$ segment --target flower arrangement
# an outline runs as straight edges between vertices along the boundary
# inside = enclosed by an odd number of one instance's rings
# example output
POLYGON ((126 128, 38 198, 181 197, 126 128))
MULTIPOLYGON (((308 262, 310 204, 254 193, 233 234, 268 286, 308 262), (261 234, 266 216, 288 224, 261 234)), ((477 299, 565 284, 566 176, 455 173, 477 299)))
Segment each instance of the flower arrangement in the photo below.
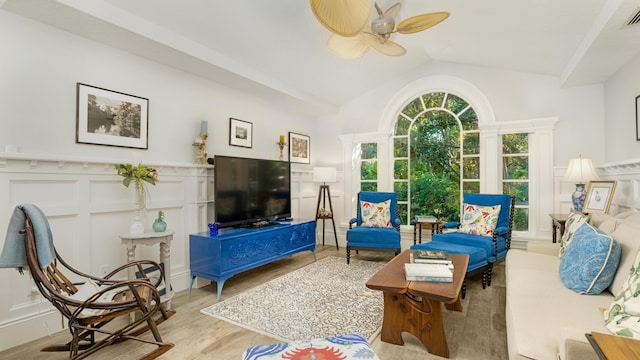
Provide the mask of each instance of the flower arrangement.
POLYGON ((143 181, 155 185, 155 182, 158 178, 158 173, 156 169, 148 166, 145 166, 140 163, 136 167, 131 164, 119 164, 115 165, 115 169, 117 170, 117 174, 123 177, 123 185, 128 187, 132 180, 138 183, 143 181))
POLYGON ((136 166, 129 164, 119 164, 115 165, 116 173, 124 178, 122 182, 124 186, 128 187, 133 180, 136 189, 138 211, 144 212, 146 208, 146 203, 145 182, 154 185, 158 177, 158 173, 156 169, 148 166, 145 166, 140 163, 136 166))

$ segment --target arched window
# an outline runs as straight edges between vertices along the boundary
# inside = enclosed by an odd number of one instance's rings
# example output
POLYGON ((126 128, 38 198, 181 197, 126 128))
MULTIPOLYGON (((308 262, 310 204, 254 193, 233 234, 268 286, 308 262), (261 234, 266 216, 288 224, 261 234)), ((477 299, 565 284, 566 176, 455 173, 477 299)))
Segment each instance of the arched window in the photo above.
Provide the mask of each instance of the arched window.
POLYGON ((461 195, 465 192, 504 193, 516 196, 514 229, 518 238, 537 239, 548 230, 548 214, 552 211, 549 200, 553 193, 553 131, 558 118, 507 119, 497 122, 489 99, 474 85, 456 77, 436 75, 414 80, 391 97, 381 113, 377 132, 341 135, 345 168, 345 191, 351 201, 345 202, 345 214, 354 213, 357 192, 362 190, 396 191, 399 201, 398 212, 405 230, 410 231, 412 218, 417 215, 434 215, 434 209, 440 209, 445 220, 458 221, 461 195))
POLYGON ((433 215, 436 208, 443 218, 458 219, 462 191, 480 192, 480 142, 477 114, 466 100, 449 92, 430 92, 412 99, 398 114, 393 133, 393 187, 398 196, 398 212, 403 224, 408 225, 413 217, 419 215, 433 215))

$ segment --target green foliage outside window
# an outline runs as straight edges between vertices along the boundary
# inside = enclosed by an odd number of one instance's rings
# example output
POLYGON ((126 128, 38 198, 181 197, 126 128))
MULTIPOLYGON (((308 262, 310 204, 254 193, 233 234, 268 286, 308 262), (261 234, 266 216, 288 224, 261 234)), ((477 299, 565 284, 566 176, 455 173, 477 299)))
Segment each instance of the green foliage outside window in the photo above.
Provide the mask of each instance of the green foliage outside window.
POLYGON ((511 195, 515 197, 516 208, 514 212, 514 230, 519 231, 524 231, 528 230, 529 209, 529 188, 528 175, 529 163, 528 148, 529 138, 527 133, 518 133, 516 134, 506 134, 502 136, 503 152, 502 164, 503 174, 503 193, 511 195))

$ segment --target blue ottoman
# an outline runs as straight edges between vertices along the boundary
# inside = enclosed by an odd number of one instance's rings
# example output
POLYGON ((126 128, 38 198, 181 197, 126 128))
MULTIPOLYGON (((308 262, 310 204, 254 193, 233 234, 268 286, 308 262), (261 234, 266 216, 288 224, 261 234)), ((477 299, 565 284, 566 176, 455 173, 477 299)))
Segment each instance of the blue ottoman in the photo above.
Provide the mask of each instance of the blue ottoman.
POLYGON ((490 276, 491 268, 487 260, 486 252, 481 248, 445 242, 432 241, 411 246, 411 250, 422 250, 426 249, 431 250, 441 250, 448 253, 459 254, 465 254, 469 256, 467 271, 461 292, 462 298, 465 298, 466 292, 466 279, 481 273, 482 279, 482 283, 483 289, 485 289, 490 276))

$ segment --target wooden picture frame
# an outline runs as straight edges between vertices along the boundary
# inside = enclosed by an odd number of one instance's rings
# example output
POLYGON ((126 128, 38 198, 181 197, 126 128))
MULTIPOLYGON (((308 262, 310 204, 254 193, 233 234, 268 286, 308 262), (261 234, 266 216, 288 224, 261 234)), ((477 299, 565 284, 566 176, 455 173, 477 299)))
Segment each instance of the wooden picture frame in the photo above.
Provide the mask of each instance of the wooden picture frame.
POLYGON ((101 145, 148 149, 148 121, 149 99, 80 83, 77 84, 76 143, 92 144, 101 145))
POLYGON ((582 211, 584 213, 608 213, 614 193, 616 185, 616 181, 590 181, 588 185, 584 205, 582 211))
POLYGON ((289 132, 289 161, 295 163, 303 163, 310 164, 310 136, 289 132))
POLYGON ((230 132, 229 145, 243 147, 252 148, 252 130, 253 126, 251 122, 249 122, 233 118, 230 118, 230 132))

